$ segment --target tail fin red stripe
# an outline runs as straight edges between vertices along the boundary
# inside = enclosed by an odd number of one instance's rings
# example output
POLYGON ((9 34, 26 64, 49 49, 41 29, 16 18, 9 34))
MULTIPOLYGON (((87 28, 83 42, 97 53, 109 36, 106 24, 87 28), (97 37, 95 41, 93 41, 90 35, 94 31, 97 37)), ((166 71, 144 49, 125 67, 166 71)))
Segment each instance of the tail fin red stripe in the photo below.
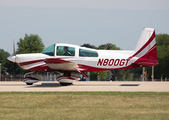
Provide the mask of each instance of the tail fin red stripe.
POLYGON ((139 53, 151 43, 155 37, 155 29, 152 35, 148 41, 147 40, 146 44, 145 44, 131 57, 134 57, 139 53))

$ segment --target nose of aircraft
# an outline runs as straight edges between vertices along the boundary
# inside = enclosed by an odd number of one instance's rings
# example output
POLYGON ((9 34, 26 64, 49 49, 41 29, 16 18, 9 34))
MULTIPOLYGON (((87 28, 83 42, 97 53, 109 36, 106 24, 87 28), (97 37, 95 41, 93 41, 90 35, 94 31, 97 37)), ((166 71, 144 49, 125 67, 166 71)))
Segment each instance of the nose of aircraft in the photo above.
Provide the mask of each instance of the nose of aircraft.
POLYGON ((16 62, 16 56, 12 55, 7 58, 7 59, 12 62, 16 62))

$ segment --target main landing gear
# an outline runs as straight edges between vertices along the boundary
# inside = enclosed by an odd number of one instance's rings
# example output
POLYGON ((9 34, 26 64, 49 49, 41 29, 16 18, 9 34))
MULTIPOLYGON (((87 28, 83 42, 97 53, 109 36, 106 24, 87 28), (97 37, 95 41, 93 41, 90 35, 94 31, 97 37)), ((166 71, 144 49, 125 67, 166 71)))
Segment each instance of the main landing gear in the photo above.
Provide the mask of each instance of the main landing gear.
POLYGON ((73 83, 64 83, 60 82, 60 85, 64 86, 73 85, 73 83))
POLYGON ((33 83, 25 83, 28 85, 33 85, 33 83))
POLYGON ((71 75, 71 73, 70 72, 66 72, 61 76, 57 77, 57 81, 61 84, 59 85, 66 86, 74 84, 72 83, 78 80, 80 80, 80 78, 79 77, 75 75, 71 75))
MULTIPOLYGON (((64 86, 72 85, 73 83, 74 82, 80 80, 80 77, 79 77, 75 75, 71 75, 71 73, 69 72, 66 73, 65 72, 63 76, 59 76, 57 79, 59 83, 60 82, 61 85, 64 86)), ((88 78, 88 77, 84 72, 80 72, 84 77, 88 78)))

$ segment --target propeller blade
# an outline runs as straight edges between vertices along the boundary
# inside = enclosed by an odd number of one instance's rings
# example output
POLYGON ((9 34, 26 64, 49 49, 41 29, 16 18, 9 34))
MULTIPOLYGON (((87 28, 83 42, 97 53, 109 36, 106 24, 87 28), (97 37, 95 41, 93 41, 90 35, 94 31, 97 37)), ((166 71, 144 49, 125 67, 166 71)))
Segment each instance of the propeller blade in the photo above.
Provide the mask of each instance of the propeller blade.
POLYGON ((15 81, 16 73, 16 63, 13 63, 14 67, 14 79, 15 81))
POLYGON ((16 56, 15 49, 15 41, 13 39, 13 55, 16 56))
POLYGON ((15 47, 15 41, 13 39, 13 54, 15 57, 15 61, 13 64, 14 66, 14 80, 15 82, 16 72, 16 63, 15 62, 16 62, 16 58, 15 47))

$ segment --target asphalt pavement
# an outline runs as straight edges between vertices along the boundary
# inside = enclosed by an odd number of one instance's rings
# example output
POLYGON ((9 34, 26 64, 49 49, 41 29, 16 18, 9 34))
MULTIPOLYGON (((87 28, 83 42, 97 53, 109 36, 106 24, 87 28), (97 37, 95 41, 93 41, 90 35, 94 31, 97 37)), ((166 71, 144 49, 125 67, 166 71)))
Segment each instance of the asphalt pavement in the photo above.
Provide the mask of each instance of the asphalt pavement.
POLYGON ((5 81, 7 82, 1 81, 0 84, 0 92, 23 91, 27 92, 32 91, 116 91, 137 92, 142 91, 147 92, 151 91, 152 92, 169 92, 169 82, 130 82, 128 81, 122 82, 114 81, 116 82, 102 81, 90 81, 84 82, 82 81, 74 82, 73 85, 67 86, 62 86, 56 81, 44 81, 35 83, 32 85, 26 85, 26 83, 20 81, 18 82, 11 82, 5 81))

